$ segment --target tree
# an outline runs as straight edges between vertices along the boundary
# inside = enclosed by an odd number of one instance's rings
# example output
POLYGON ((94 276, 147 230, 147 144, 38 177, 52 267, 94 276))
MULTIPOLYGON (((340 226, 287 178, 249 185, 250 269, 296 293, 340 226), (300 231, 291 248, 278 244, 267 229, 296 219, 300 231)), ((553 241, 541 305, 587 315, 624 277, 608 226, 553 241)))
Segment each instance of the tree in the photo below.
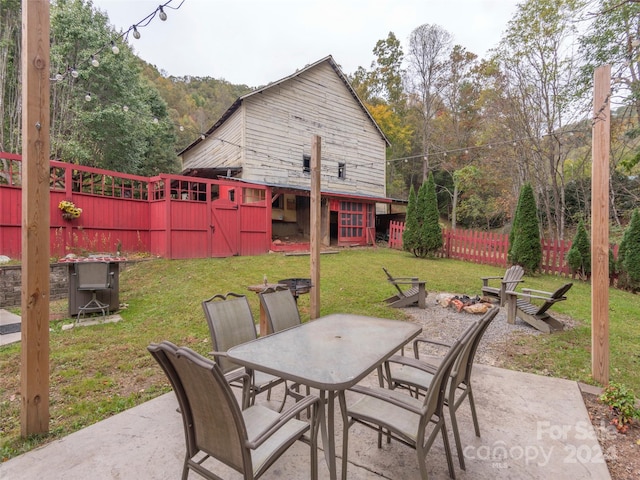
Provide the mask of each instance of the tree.
POLYGON ((422 182, 426 181, 430 170, 429 158, 432 132, 432 122, 438 110, 441 106, 441 93, 446 85, 446 67, 451 47, 451 34, 438 25, 424 24, 413 30, 409 39, 409 51, 407 56, 408 66, 408 83, 410 87, 410 103, 417 115, 420 125, 419 133, 421 146, 420 154, 423 155, 422 182))
POLYGON ((573 273, 578 275, 580 278, 585 279, 590 275, 591 271, 590 243, 587 231, 584 224, 584 221, 581 219, 578 224, 576 232, 572 242, 572 246, 567 254, 567 262, 573 273))
POLYGON ((499 47, 497 57, 507 80, 508 117, 506 127, 513 133, 520 178, 516 179, 516 184, 530 181, 538 193, 544 214, 543 218, 553 238, 564 238, 565 222, 565 163, 569 150, 561 134, 568 123, 574 122, 576 113, 575 81, 578 71, 578 59, 568 47, 576 34, 575 15, 579 5, 578 0, 528 0, 518 5, 516 16, 509 22, 506 34, 499 47))
POLYGON ((418 206, 418 202, 417 195, 413 186, 411 184, 409 193, 408 204, 405 219, 405 227, 403 233, 403 249, 413 253, 418 244, 419 232, 419 224, 417 208, 418 206))
POLYGON ((526 272, 532 273, 539 270, 542 259, 542 251, 537 209, 532 186, 528 183, 523 186, 518 203, 518 207, 512 231, 510 235, 510 242, 513 237, 513 244, 510 244, 509 255, 511 263, 520 265, 524 268, 526 272))
POLYGON ((439 222, 439 212, 437 200, 436 187, 433 173, 430 173, 427 181, 421 186, 418 197, 423 213, 423 221, 420 236, 420 257, 431 256, 443 246, 442 231, 439 222))
POLYGON ((439 222, 439 216, 434 176, 430 174, 427 181, 422 183, 416 196, 413 184, 410 189, 409 199, 409 203, 403 237, 403 248, 411 252, 417 257, 423 258, 429 255, 433 255, 443 244, 441 228, 439 222))
POLYGON ((619 282, 619 287, 635 292, 640 291, 640 211, 636 209, 633 213, 629 224, 625 231, 620 245, 618 258, 619 282))

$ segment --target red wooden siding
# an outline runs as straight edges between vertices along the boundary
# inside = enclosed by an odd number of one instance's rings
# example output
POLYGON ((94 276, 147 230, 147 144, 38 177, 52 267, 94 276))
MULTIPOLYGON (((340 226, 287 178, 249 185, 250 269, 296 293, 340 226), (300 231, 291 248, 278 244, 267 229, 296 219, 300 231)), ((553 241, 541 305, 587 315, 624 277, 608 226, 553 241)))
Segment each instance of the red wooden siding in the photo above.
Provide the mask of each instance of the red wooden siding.
MULTIPOLYGON (((213 180, 173 175, 162 175, 150 178, 50 161, 50 213, 51 230, 50 241, 51 255, 61 257, 69 253, 81 254, 103 252, 147 252, 167 258, 201 258, 213 256, 250 255, 267 253, 271 245, 271 203, 264 200, 272 196, 268 187, 223 180, 213 180), (64 199, 70 201, 83 210, 80 217, 69 220, 63 219, 57 204, 64 199), (239 203, 246 197, 248 203, 239 203)), ((17 259, 21 254, 21 156, 0 152, 0 253, 17 259)))

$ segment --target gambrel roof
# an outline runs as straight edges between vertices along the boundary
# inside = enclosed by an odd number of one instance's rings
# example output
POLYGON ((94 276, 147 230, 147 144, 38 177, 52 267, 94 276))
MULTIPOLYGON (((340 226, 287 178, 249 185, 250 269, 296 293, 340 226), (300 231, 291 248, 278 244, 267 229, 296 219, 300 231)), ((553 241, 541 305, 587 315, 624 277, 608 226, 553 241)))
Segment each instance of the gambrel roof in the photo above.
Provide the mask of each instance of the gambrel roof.
MULTIPOLYGON (((271 88, 281 84, 304 73, 325 62, 329 64, 336 73, 357 103, 369 119, 387 145, 391 145, 389 141, 386 137, 352 87, 347 78, 342 71, 331 55, 328 56, 297 71, 293 74, 255 90, 238 98, 227 110, 214 125, 205 132, 205 138, 214 133, 235 111, 239 109, 245 99, 261 93, 271 88)), ((177 154, 182 155, 204 140, 200 136, 177 154)))

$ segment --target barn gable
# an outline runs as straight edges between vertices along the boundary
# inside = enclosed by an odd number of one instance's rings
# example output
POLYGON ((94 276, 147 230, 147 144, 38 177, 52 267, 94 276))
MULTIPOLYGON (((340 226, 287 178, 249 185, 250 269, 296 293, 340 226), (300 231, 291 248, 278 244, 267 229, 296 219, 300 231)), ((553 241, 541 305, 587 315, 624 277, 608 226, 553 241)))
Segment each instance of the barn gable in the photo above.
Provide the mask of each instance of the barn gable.
POLYGON ((329 56, 287 77, 239 98, 206 133, 204 138, 199 138, 181 152, 184 172, 213 168, 219 172, 230 171, 240 172, 242 180, 268 184, 303 188, 309 185, 309 172, 308 165, 313 135, 322 137, 322 190, 385 197, 385 151, 388 141, 364 106, 331 56, 329 56))

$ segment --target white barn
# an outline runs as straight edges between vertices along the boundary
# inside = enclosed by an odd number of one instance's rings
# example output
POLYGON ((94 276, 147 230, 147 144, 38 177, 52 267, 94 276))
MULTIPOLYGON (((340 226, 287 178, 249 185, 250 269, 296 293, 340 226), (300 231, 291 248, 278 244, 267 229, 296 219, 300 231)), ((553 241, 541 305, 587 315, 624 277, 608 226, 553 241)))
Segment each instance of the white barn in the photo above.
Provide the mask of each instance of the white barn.
POLYGON ((270 187, 267 191, 271 198, 248 198, 246 193, 236 201, 270 201, 272 210, 272 234, 274 239, 307 236, 309 232, 310 161, 313 136, 318 134, 322 140, 321 172, 323 244, 361 245, 375 242, 375 203, 387 203, 385 185, 385 152, 388 141, 367 110, 332 57, 328 56, 282 79, 238 98, 209 130, 180 152, 184 175, 213 178, 223 177, 270 187))

